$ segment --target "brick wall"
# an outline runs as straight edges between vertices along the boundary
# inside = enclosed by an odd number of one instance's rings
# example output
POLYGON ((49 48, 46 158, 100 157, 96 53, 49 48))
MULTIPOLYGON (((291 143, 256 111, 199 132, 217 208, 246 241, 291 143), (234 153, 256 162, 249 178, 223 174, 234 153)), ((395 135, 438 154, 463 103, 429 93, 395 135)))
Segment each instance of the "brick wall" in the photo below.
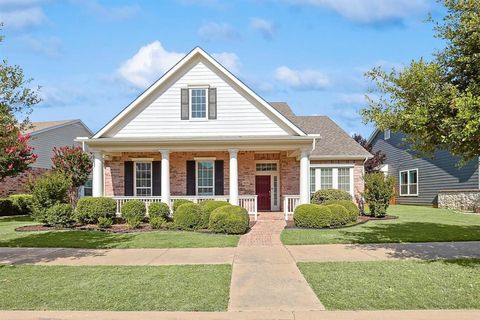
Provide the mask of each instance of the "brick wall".
POLYGON ((8 177, 3 180, 0 184, 0 197, 4 197, 10 195, 15 194, 26 193, 26 184, 29 180, 33 180, 37 177, 49 171, 49 169, 41 168, 28 168, 30 169, 14 177, 8 177))

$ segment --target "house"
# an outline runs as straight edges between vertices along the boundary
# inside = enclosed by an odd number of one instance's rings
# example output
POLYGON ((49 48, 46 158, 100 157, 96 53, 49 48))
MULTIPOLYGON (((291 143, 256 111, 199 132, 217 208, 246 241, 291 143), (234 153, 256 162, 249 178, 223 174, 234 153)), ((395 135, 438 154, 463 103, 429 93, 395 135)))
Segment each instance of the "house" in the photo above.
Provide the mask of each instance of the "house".
POLYGON ((39 175, 51 169, 53 152, 52 149, 55 147, 78 145, 78 142, 74 141, 77 136, 91 136, 93 133, 80 119, 75 120, 65 120, 55 121, 35 122, 26 130, 22 133, 32 135, 28 145, 34 147, 34 153, 38 155, 36 162, 31 165, 28 171, 13 177, 6 178, 0 185, 0 196, 6 196, 12 194, 25 193, 25 183, 31 178, 39 175))
POLYGON ((296 116, 286 103, 268 103, 199 47, 193 50, 109 122, 90 139, 80 139, 94 155, 93 181, 93 195, 115 197, 119 208, 126 199, 139 198, 148 201, 162 201, 171 205, 175 199, 185 198, 197 201, 208 199, 220 199, 245 207, 252 215, 259 211, 279 211, 292 212, 296 205, 309 202, 311 192, 323 188, 340 188, 356 196, 363 191, 363 163, 370 155, 331 120, 327 117, 317 116, 296 116))
POLYGON ((473 210, 474 201, 476 197, 480 204, 479 177, 479 159, 473 160, 462 166, 459 165, 460 158, 452 155, 444 150, 437 150, 432 158, 417 157, 403 141, 404 133, 375 130, 368 141, 372 146, 374 152, 379 150, 386 154, 386 161, 382 170, 387 174, 396 178, 396 194, 395 201, 399 204, 430 205, 465 210, 473 210), (472 200, 465 200, 472 196, 472 200))

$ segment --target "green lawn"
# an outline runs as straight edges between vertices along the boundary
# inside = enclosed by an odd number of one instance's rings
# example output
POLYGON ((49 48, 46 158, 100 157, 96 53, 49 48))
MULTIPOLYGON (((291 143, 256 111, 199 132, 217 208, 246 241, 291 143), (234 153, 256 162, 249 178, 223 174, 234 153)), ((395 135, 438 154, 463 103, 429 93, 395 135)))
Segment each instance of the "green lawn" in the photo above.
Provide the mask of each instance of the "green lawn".
POLYGON ((446 260, 444 261, 398 261, 299 263, 299 267, 316 294, 327 309, 334 310, 423 309, 480 309, 480 260, 446 260))
POLYGON ((138 310, 147 311, 151 310, 168 311, 225 311, 228 305, 231 270, 231 265, 154 266, 88 266, 77 267, 63 266, 0 266, 0 310, 138 310))
POLYGON ((37 224, 27 217, 9 217, 0 219, 0 247, 52 247, 75 248, 188 248, 211 247, 236 247, 240 236, 235 235, 209 234, 194 232, 166 231, 143 232, 139 233, 118 234, 94 231, 77 231, 79 230, 65 231, 29 232, 16 232, 14 229, 21 226, 37 224))
POLYGON ((480 240, 480 216, 458 213, 448 210, 417 206, 396 205, 389 207, 388 214, 398 216, 400 219, 381 221, 370 221, 364 224, 338 229, 323 229, 319 230, 309 229, 285 229, 281 236, 283 243, 289 245, 316 244, 343 243, 389 243, 412 242, 453 241, 465 241, 480 240))

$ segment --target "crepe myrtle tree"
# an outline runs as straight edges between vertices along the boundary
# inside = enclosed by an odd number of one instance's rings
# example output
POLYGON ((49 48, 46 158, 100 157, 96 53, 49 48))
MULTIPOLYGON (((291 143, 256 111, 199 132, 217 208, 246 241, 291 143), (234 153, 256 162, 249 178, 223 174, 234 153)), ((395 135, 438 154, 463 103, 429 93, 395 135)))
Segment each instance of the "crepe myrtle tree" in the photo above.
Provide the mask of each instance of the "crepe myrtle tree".
POLYGON ((366 150, 371 153, 372 153, 373 157, 367 160, 364 165, 365 171, 367 173, 378 172, 380 169, 381 165, 385 162, 386 158, 385 154, 379 150, 375 152, 373 152, 373 146, 363 137, 359 134, 353 134, 352 138, 358 143, 366 150))
POLYGON ((53 171, 61 173, 70 179, 72 184, 69 193, 69 197, 71 204, 75 204, 78 198, 78 192, 79 188, 86 183, 92 170, 92 162, 90 154, 86 152, 79 146, 65 146, 60 148, 54 147, 53 150, 54 156, 51 158, 53 165, 52 167, 53 171))

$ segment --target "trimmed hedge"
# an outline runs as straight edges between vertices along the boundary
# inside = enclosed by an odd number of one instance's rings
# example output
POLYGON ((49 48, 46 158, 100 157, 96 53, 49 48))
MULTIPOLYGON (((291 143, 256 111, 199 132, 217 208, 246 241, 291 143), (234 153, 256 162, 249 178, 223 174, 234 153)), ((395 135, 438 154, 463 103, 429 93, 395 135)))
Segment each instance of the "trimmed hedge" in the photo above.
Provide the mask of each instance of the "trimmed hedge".
POLYGON ((225 201, 211 200, 207 200, 200 203, 200 206, 202 210, 202 227, 204 228, 208 228, 209 224, 210 214, 211 216, 212 211, 220 207, 226 206, 230 206, 231 204, 230 203, 225 201))
POLYGON ((352 201, 342 200, 331 200, 324 203, 327 205, 335 204, 343 206, 348 211, 349 215, 349 222, 356 222, 358 218, 359 214, 359 208, 352 201))
POLYGON ((209 221, 209 230, 216 233, 238 234, 242 234, 246 233, 249 227, 249 216, 247 210, 239 206, 226 205, 228 206, 222 206, 212 211, 209 221))
POLYGON ((103 228, 111 228, 113 222, 112 218, 108 217, 99 217, 98 220, 98 227, 103 228))
POLYGON ((332 226, 332 222, 333 218, 332 212, 329 207, 321 205, 313 204, 305 204, 295 207, 293 218, 296 226, 300 227, 309 228, 324 228, 332 226))
POLYGON ((170 210, 169 206, 165 203, 161 202, 153 202, 149 204, 148 209, 148 214, 150 219, 154 217, 159 217, 163 219, 163 220, 167 220, 169 218, 170 214, 170 210))
POLYGON ((314 204, 322 204, 330 200, 347 200, 352 201, 352 196, 347 192, 342 190, 334 189, 322 189, 324 190, 319 190, 312 196, 311 201, 314 204))
POLYGON ((202 227, 202 210, 199 204, 189 202, 185 202, 177 208, 173 215, 173 219, 175 224, 179 229, 186 230, 198 229, 202 227))
POLYGON ((46 210, 46 223, 51 226, 58 227, 67 227, 72 225, 74 221, 74 212, 73 207, 69 204, 63 203, 59 203, 54 205, 46 210))
POLYGON ((185 199, 175 199, 173 205, 172 211, 173 209, 173 214, 175 214, 175 213, 180 206, 187 203, 193 203, 192 201, 185 199))
POLYGON ((79 222, 85 224, 90 223, 97 224, 100 218, 106 218, 113 219, 116 214, 116 202, 114 199, 106 197, 83 197, 78 200, 77 205, 75 212, 75 219, 79 222))
POLYGON ((15 214, 20 215, 29 215, 31 214, 31 210, 33 197, 31 194, 14 194, 16 195, 11 195, 8 197, 12 202, 15 212, 15 214))
POLYGON ((328 205, 325 206, 331 210, 332 214, 332 217, 331 226, 341 226, 349 223, 350 221, 350 217, 349 213, 347 209, 341 205, 337 204, 332 204, 328 205))
POLYGON ((2 198, 4 199, 0 199, 0 216, 12 216, 17 214, 17 213, 13 204, 12 200, 8 198, 2 198))
POLYGON ((126 203, 122 205, 121 212, 122 216, 126 221, 126 222, 130 228, 137 228, 141 223, 145 217, 146 213, 146 208, 144 202, 140 200, 130 200, 126 202, 126 203))

